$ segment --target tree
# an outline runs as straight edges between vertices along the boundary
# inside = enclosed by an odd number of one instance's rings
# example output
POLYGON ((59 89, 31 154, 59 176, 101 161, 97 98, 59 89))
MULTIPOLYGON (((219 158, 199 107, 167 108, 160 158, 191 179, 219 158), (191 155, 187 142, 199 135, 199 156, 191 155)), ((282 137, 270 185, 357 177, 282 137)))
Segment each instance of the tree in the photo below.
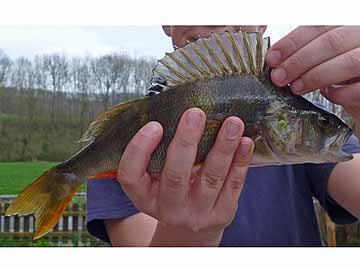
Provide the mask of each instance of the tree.
POLYGON ((89 121, 90 115, 90 93, 93 82, 91 75, 90 64, 90 58, 73 58, 72 63, 72 76, 73 88, 74 92, 78 93, 77 95, 79 99, 80 106, 79 110, 80 132, 80 137, 84 132, 86 127, 89 121))
POLYGON ((134 62, 133 80, 134 82, 134 92, 139 95, 144 94, 147 89, 148 89, 150 85, 150 81, 152 74, 152 69, 153 69, 155 65, 155 61, 154 60, 150 60, 139 58, 141 59, 135 59, 134 62))
POLYGON ((60 92, 65 90, 65 86, 68 81, 68 61, 66 57, 55 53, 56 54, 44 55, 43 58, 43 65, 45 69, 48 74, 49 82, 48 88, 53 91, 51 106, 51 119, 55 122, 56 105, 59 105, 56 107, 63 107, 64 100, 62 100, 60 95, 58 95, 60 92))
POLYGON ((113 92, 113 95, 115 95, 116 85, 119 79, 120 75, 119 76, 120 69, 116 67, 115 60, 116 56, 108 54, 92 60, 91 63, 92 72, 94 77, 97 90, 100 95, 102 99, 104 110, 108 109, 110 105, 110 92, 113 92))
POLYGON ((19 94, 18 103, 18 114, 23 116, 24 121, 20 122, 22 123, 21 144, 22 142, 21 159, 25 160, 29 158, 32 159, 33 153, 30 149, 32 144, 33 130, 34 125, 36 125, 36 116, 38 111, 38 107, 39 101, 37 97, 37 91, 35 88, 36 75, 35 70, 31 61, 23 57, 21 57, 15 61, 12 72, 11 77, 11 85, 17 89, 19 94))
POLYGON ((6 80, 9 73, 11 69, 12 63, 11 59, 0 49, 0 86, 1 86, 5 85, 6 80))

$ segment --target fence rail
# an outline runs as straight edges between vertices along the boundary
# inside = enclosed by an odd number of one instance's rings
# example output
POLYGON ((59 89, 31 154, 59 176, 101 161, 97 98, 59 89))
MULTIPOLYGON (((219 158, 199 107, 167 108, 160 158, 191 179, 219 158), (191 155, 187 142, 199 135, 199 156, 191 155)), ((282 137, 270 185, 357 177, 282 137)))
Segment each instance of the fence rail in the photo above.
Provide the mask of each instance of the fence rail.
MULTIPOLYGON (((106 244, 92 237, 86 230, 86 208, 85 193, 77 193, 75 198, 66 210, 59 222, 44 238, 48 240, 50 244, 64 246, 106 246, 106 244)), ((339 226, 332 223, 328 216, 317 201, 314 199, 315 208, 317 216, 321 238, 324 245, 329 246, 346 245, 360 245, 360 222, 351 225, 339 226)), ((26 216, 5 216, 6 209, 16 196, 12 195, 0 195, 0 237, 9 237, 18 240, 24 239, 29 240, 33 238, 35 227, 35 219, 32 215, 26 216)))
MULTIPOLYGON (((74 200, 67 208, 58 223, 44 238, 48 240, 51 244, 69 245, 84 246, 89 245, 90 242, 96 245, 103 245, 97 240, 89 235, 86 229, 86 212, 85 193, 77 193, 74 200)), ((7 209, 11 202, 17 196, 11 195, 0 195, 0 236, 5 237, 11 237, 17 240, 21 239, 26 240, 32 239, 35 231, 35 219, 33 215, 23 216, 5 216, 6 209, 7 209)))

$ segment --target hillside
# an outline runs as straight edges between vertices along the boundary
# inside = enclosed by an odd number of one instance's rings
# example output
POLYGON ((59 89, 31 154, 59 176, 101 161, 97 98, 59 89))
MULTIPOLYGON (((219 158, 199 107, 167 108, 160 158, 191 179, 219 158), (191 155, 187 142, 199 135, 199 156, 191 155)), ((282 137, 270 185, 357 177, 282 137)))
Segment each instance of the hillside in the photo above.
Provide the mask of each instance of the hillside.
MULTIPOLYGON (((88 105, 89 109, 87 115, 81 118, 79 115, 74 114, 70 115, 64 113, 58 112, 52 120, 45 108, 46 104, 37 104, 36 110, 40 112, 33 115, 26 112, 24 106, 20 106, 21 100, 19 93, 16 89, 6 88, 0 88, 0 105, 4 103, 8 105, 0 107, 0 161, 33 161, 37 160, 50 161, 61 161, 68 158, 82 146, 77 141, 95 116, 103 110, 102 105, 97 101, 101 98, 94 94, 89 100, 88 105), (9 106, 16 103, 16 109, 15 105, 9 106)), ((80 107, 81 102, 80 97, 76 98, 72 97, 71 100, 64 101, 72 104, 73 108, 80 107)), ((119 100, 124 101, 139 97, 139 95, 133 94, 120 95, 119 100)), ((42 95, 46 95, 51 99, 52 92, 42 90, 42 95)))

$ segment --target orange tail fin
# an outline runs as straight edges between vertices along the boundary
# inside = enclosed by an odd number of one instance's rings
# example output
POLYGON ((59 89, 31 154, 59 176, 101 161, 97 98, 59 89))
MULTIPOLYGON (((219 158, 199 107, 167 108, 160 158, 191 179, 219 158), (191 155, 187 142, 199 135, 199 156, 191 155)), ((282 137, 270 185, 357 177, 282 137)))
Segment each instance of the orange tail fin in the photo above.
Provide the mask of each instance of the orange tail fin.
POLYGON ((11 204, 6 211, 6 215, 27 215, 33 213, 35 214, 36 222, 36 231, 33 239, 38 239, 46 234, 56 225, 59 220, 78 189, 79 185, 74 185, 73 177, 71 177, 58 171, 56 167, 54 167, 43 174, 39 177, 31 184, 23 190, 11 204))

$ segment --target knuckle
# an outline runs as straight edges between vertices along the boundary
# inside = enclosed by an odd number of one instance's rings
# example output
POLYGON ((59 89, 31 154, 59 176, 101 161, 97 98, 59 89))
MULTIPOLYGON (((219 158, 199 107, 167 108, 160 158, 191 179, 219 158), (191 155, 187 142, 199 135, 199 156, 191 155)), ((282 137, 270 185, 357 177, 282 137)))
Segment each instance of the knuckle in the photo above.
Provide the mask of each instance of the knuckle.
POLYGON ((245 161, 241 159, 236 159, 231 170, 231 174, 228 178, 227 181, 230 181, 242 183, 245 181, 249 167, 248 166, 250 162, 251 161, 245 161))
POLYGON ((183 174, 183 172, 178 172, 180 171, 170 168, 168 168, 164 170, 163 174, 164 182, 168 188, 172 189, 173 190, 178 190, 184 188, 187 179, 186 178, 183 174))
MULTIPOLYGON (((288 63, 286 63, 286 65, 285 69, 290 73, 293 73, 290 71, 300 72, 303 70, 304 66, 304 61, 303 57, 301 57, 298 53, 294 53, 289 59, 288 63)), ((292 76, 292 74, 289 74, 289 76, 292 76)))
POLYGON ((216 141, 214 146, 213 151, 217 153, 215 154, 221 156, 219 157, 224 157, 232 154, 235 152, 240 140, 240 138, 230 139, 225 138, 221 138, 221 139, 216 141))
POLYGON ((133 143, 129 143, 126 148, 126 152, 130 155, 128 156, 133 156, 138 154, 139 153, 143 152, 142 149, 142 148, 139 144, 133 143))
POLYGON ((303 78, 303 80, 305 84, 308 88, 318 88, 323 86, 324 84, 324 82, 322 76, 318 75, 317 72, 313 71, 314 72, 309 72, 309 73, 304 75, 303 78))
POLYGON ((284 47, 286 55, 288 55, 288 56, 292 54, 296 51, 297 51, 300 45, 299 44, 296 38, 290 37, 287 40, 287 41, 284 47))
POLYGON ((353 52, 354 53, 349 54, 348 59, 348 67, 349 69, 352 73, 357 72, 355 73, 360 73, 360 49, 358 49, 353 52))
POLYGON ((326 32, 334 28, 334 26, 329 26, 324 25, 320 26, 311 26, 311 27, 316 35, 317 36, 321 35, 326 32))
POLYGON ((187 149, 187 148, 191 148, 197 145, 197 141, 193 138, 185 136, 182 136, 178 138, 178 143, 180 147, 187 149))
POLYGON ((202 229, 200 225, 197 220, 193 219, 189 221, 186 224, 186 228, 192 232, 198 232, 202 229))
POLYGON ((287 42, 283 41, 285 42, 281 45, 281 49, 283 56, 284 57, 286 58, 290 56, 295 52, 296 52, 298 47, 297 48, 297 43, 293 38, 289 37, 286 41, 287 42))
POLYGON ((241 191, 243 188, 244 182, 240 180, 244 179, 243 178, 244 177, 240 177, 240 179, 228 179, 229 185, 231 189, 237 191, 241 191))
POLYGON ((127 170, 121 169, 123 170, 119 170, 117 174, 117 178, 118 182, 122 183, 120 184, 127 187, 132 185, 134 182, 128 175, 126 171, 127 170))
POLYGON ((233 218, 225 213, 224 211, 222 214, 217 215, 216 221, 217 227, 221 227, 224 228, 230 225, 232 221, 233 218))
POLYGON ((342 52, 344 49, 344 44, 346 44, 344 41, 344 36, 339 32, 333 31, 328 33, 323 36, 323 44, 331 50, 331 51, 336 52, 342 52))
POLYGON ((207 187, 213 189, 219 189, 222 185, 224 181, 224 176, 216 172, 211 169, 207 169, 209 170, 204 171, 202 179, 207 187))

